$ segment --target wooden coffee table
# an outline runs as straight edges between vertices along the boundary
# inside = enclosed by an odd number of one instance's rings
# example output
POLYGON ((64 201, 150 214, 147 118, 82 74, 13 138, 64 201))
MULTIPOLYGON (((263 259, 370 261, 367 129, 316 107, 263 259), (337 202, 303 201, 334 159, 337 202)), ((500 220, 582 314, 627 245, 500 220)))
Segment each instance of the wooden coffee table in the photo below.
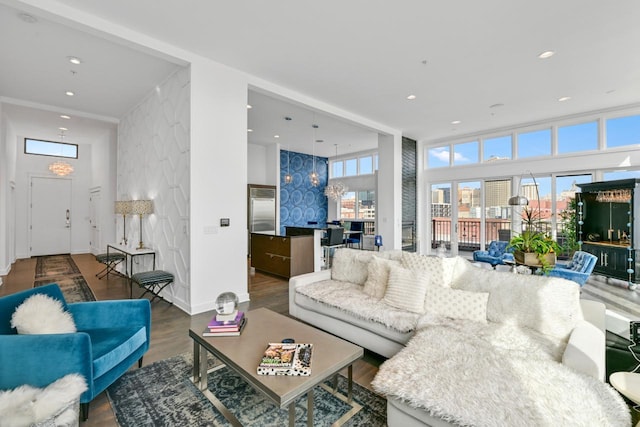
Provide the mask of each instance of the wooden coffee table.
POLYGON ((202 337, 207 321, 203 321, 202 317, 192 320, 189 336, 194 340, 194 352, 193 381, 232 424, 236 426, 241 425, 235 416, 208 390, 207 379, 208 368, 207 361, 207 352, 219 359, 228 367, 237 373, 255 389, 270 399, 281 408, 289 408, 289 425, 293 427, 295 419, 295 400, 306 394, 308 407, 307 418, 307 426, 313 426, 313 388, 333 377, 335 394, 337 386, 337 375, 340 370, 348 367, 348 389, 347 402, 352 403, 352 364, 363 356, 363 348, 290 318, 263 308, 246 312, 247 323, 241 335, 237 337, 202 337), (310 376, 279 376, 257 375, 257 367, 268 342, 279 342, 285 338, 292 338, 299 343, 313 343, 313 350, 311 366, 312 372, 310 376))

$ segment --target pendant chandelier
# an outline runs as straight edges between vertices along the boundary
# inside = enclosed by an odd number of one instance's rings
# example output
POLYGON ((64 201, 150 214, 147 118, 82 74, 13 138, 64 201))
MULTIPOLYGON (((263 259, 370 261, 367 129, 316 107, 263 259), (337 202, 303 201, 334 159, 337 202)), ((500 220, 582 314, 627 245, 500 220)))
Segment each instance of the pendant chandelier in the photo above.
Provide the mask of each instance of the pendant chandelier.
POLYGON ((312 171, 309 175, 310 182, 313 187, 317 187, 318 186, 320 182, 318 174, 316 171, 315 152, 315 143, 316 137, 315 139, 316 130, 319 126, 316 124, 312 125, 313 129, 312 150, 313 166, 312 171))
MULTIPOLYGON (((340 181, 334 180, 326 186, 324 192, 325 196, 332 198, 334 201, 338 202, 343 195, 349 190, 346 185, 340 181)), ((334 162, 337 161, 338 155, 338 144, 333 144, 335 145, 336 155, 334 162)))
MULTIPOLYGON (((287 149, 287 172, 284 177, 284 182, 285 184, 289 184, 292 182, 293 178, 291 174, 290 173, 290 147, 288 142, 287 149)), ((290 117, 285 117, 286 122, 287 121, 291 121, 293 119, 290 117)))
POLYGON ((59 176, 65 176, 71 174, 74 170, 73 166, 66 162, 62 161, 57 161, 52 163, 51 163, 48 168, 50 171, 59 176))

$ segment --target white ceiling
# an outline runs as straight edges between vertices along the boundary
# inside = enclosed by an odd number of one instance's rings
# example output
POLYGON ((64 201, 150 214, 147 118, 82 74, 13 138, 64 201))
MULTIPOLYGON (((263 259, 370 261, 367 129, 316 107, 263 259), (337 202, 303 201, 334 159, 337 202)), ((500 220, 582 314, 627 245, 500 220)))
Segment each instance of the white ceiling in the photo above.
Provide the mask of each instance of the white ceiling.
MULTIPOLYGON (((307 0, 220 2, 193 0, 179 2, 164 0, 59 0, 43 4, 50 9, 70 7, 218 61, 400 131, 407 137, 430 141, 571 115, 640 103, 640 1, 563 0, 513 1, 504 0, 404 1, 364 0, 311 2, 307 0), (536 56, 547 49, 557 53, 544 61, 536 56), (568 102, 557 102, 563 96, 572 97, 568 102), (416 100, 405 99, 412 93, 416 100)), ((0 95, 119 118, 176 66, 170 62, 47 22, 44 18, 34 25, 17 20, 15 11, 1 7, 0 20, 0 95), (74 77, 64 59, 71 54, 87 59, 74 77), (59 93, 76 82, 79 95, 69 100, 59 93)), ((286 107, 285 103, 251 92, 249 101, 257 105, 249 112, 250 142, 268 143, 289 114, 301 128, 285 145, 303 142, 310 152, 309 111, 299 106, 286 107)), ((316 122, 324 118, 316 138, 325 140, 324 155, 334 155, 334 143, 339 143, 339 151, 365 146, 374 137, 367 131, 354 129, 316 113, 316 122), (351 135, 344 137, 330 132, 334 126, 351 135)), ((24 7, 36 16, 38 1, 0 0, 4 4, 24 7)))

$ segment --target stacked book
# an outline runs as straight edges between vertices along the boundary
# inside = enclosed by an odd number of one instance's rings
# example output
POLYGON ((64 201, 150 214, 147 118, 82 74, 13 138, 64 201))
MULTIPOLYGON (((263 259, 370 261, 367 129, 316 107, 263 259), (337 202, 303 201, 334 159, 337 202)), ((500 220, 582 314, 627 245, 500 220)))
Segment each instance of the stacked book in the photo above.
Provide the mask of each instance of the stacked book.
POLYGON ((247 321, 243 311, 236 311, 232 316, 227 315, 225 316, 217 315, 212 318, 207 327, 203 333, 203 336, 239 336, 247 321))
POLYGON ((284 343, 269 343, 263 354, 259 365, 257 369, 257 374, 262 375, 279 375, 302 376, 307 376, 311 375, 311 366, 312 344, 284 343))

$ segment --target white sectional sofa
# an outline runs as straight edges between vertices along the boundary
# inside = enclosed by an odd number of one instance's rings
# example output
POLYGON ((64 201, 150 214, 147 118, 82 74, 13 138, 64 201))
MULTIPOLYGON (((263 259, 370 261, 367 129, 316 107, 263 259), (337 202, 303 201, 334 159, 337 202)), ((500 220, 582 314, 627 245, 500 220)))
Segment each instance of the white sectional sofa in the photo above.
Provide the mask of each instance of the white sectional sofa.
POLYGON ((499 272, 480 268, 462 258, 437 258, 396 251, 376 252, 341 249, 335 253, 332 269, 290 278, 288 311, 293 316, 388 358, 371 385, 387 397, 388 425, 393 426, 432 425, 552 425, 559 421, 597 420, 597 425, 631 425, 628 409, 616 391, 603 382, 605 370, 605 307, 600 303, 581 299, 578 285, 564 279, 499 272))

